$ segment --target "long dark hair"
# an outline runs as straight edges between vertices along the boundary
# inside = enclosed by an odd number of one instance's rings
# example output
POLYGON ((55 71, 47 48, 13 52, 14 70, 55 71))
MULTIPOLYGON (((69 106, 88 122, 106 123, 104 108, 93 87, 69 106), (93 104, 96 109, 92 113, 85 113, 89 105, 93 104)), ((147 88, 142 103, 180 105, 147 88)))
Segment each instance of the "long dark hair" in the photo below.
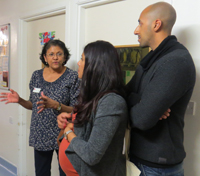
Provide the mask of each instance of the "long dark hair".
POLYGON ((48 49, 52 46, 58 46, 62 49, 64 53, 64 57, 65 59, 62 65, 65 65, 69 59, 70 58, 70 54, 69 51, 65 45, 65 43, 60 40, 57 39, 53 40, 52 39, 50 40, 46 43, 45 43, 43 47, 42 52, 40 55, 40 59, 44 65, 48 67, 49 66, 48 63, 45 62, 44 54, 46 57, 46 53, 48 49))
POLYGON ((108 42, 104 41, 98 41, 87 44, 84 49, 85 60, 85 64, 82 78, 79 98, 79 102, 77 106, 75 106, 75 112, 77 112, 76 121, 75 119, 74 124, 81 125, 86 121, 88 121, 92 111, 95 112, 98 101, 102 96, 108 93, 113 92, 125 97, 123 80, 119 57, 117 52, 114 46, 108 42))

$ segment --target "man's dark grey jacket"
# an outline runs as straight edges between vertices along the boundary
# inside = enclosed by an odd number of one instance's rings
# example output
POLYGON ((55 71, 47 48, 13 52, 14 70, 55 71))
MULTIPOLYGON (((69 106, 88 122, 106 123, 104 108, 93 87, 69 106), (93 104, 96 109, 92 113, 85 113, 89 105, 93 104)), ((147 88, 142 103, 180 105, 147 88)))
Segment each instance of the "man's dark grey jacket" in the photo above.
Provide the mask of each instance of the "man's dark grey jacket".
MULTIPOLYGON (((131 141, 130 156, 138 161, 146 165, 156 167, 169 167, 182 162, 186 155, 183 144, 184 134, 183 135, 184 121, 184 116, 187 106, 192 94, 195 83, 195 67, 191 56, 186 48, 176 49, 168 53, 154 62, 147 72, 146 71, 139 86, 139 90, 136 94, 133 90, 129 96, 129 100, 136 101, 138 102, 130 108, 130 116, 132 124, 131 141), (158 120, 169 107, 171 110, 170 116, 165 120, 158 120)), ((135 86, 136 86, 135 77, 128 84, 130 90, 135 86)), ((140 64, 137 68, 136 72, 140 72, 142 68, 140 64)))

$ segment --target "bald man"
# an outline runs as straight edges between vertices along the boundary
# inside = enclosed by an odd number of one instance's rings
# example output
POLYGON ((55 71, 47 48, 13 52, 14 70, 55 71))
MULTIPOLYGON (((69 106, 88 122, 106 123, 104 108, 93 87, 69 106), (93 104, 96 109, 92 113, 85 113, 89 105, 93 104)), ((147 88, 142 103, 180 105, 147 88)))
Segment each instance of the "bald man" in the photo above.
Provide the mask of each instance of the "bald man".
POLYGON ((195 67, 191 56, 186 48, 178 42, 176 37, 171 34, 172 28, 176 20, 176 14, 175 10, 170 4, 163 2, 159 2, 149 6, 143 10, 139 18, 139 24, 133 33, 138 36, 138 40, 141 47, 150 47, 151 51, 142 60, 136 70, 135 74, 131 80, 127 85, 128 99, 128 104, 130 109, 131 131, 130 160, 136 164, 141 171, 141 176, 159 176, 167 174, 171 176, 180 176, 184 175, 183 166, 183 161, 186 155, 183 144, 184 115, 189 101, 191 97, 195 83, 195 67), (170 116, 166 119, 160 120, 161 115, 169 108, 171 109, 170 116))

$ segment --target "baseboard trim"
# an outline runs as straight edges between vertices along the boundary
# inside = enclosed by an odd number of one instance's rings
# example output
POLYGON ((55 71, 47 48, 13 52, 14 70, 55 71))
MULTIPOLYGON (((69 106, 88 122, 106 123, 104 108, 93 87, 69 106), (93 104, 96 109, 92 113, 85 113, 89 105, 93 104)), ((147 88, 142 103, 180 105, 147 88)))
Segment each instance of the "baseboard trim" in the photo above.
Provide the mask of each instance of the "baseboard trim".
POLYGON ((17 167, 3 158, 1 156, 0 159, 0 175, 9 176, 17 176, 17 167))

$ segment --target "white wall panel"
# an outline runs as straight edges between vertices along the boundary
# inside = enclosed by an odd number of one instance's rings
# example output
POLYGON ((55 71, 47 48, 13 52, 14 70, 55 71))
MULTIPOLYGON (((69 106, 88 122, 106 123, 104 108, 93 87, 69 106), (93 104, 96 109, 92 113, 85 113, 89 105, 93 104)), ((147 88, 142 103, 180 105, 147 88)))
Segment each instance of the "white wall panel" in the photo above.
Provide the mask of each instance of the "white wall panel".
MULTIPOLYGON (((66 6, 66 12, 71 15, 66 17, 66 23, 65 27, 66 33, 65 39, 67 46, 70 46, 72 54, 72 58, 69 62, 70 67, 75 68, 76 63, 80 56, 84 45, 89 42, 96 40, 107 40, 116 45, 133 44, 137 44, 137 36, 134 36, 133 32, 138 23, 137 21, 142 10, 148 5, 158 1, 156 0, 151 0, 147 1, 143 0, 138 1, 134 0, 126 0, 95 7, 97 1, 89 0, 35 0, 8 0, 4 1, 0 1, 0 24, 11 23, 11 56, 10 73, 11 77, 10 82, 11 88, 23 94, 24 89, 21 83, 25 83, 22 79, 21 66, 26 62, 21 59, 24 52, 20 53, 19 49, 23 44, 24 40, 19 41, 19 37, 26 33, 26 30, 21 28, 25 26, 21 20, 19 24, 19 19, 30 17, 47 12, 50 13, 55 10, 62 10, 66 6)), ((199 165, 200 161, 200 128, 198 124, 200 124, 199 112, 200 96, 199 90, 200 84, 200 61, 199 57, 200 35, 199 31, 200 25, 200 12, 198 8, 200 7, 200 2, 196 0, 192 0, 188 1, 184 0, 165 0, 174 6, 177 12, 177 20, 173 32, 178 37, 179 41, 185 45, 190 51, 196 65, 197 71, 197 80, 192 100, 196 102, 197 106, 195 116, 186 116, 185 125, 185 144, 187 155, 184 166, 185 168, 186 176, 200 176, 200 171, 199 165)), ((23 141, 19 135, 19 127, 27 125, 18 120, 25 118, 26 113, 15 104, 5 105, 0 101, 0 132, 1 136, 0 149, 0 155, 9 162, 15 165, 19 168, 24 168, 20 165, 23 159, 19 154, 25 152, 21 145, 17 141, 23 141), (10 116, 14 119, 12 125, 9 120, 10 116)), ((21 128, 20 136, 23 133, 23 128, 21 128)), ((26 173, 19 173, 20 176, 26 173)))

